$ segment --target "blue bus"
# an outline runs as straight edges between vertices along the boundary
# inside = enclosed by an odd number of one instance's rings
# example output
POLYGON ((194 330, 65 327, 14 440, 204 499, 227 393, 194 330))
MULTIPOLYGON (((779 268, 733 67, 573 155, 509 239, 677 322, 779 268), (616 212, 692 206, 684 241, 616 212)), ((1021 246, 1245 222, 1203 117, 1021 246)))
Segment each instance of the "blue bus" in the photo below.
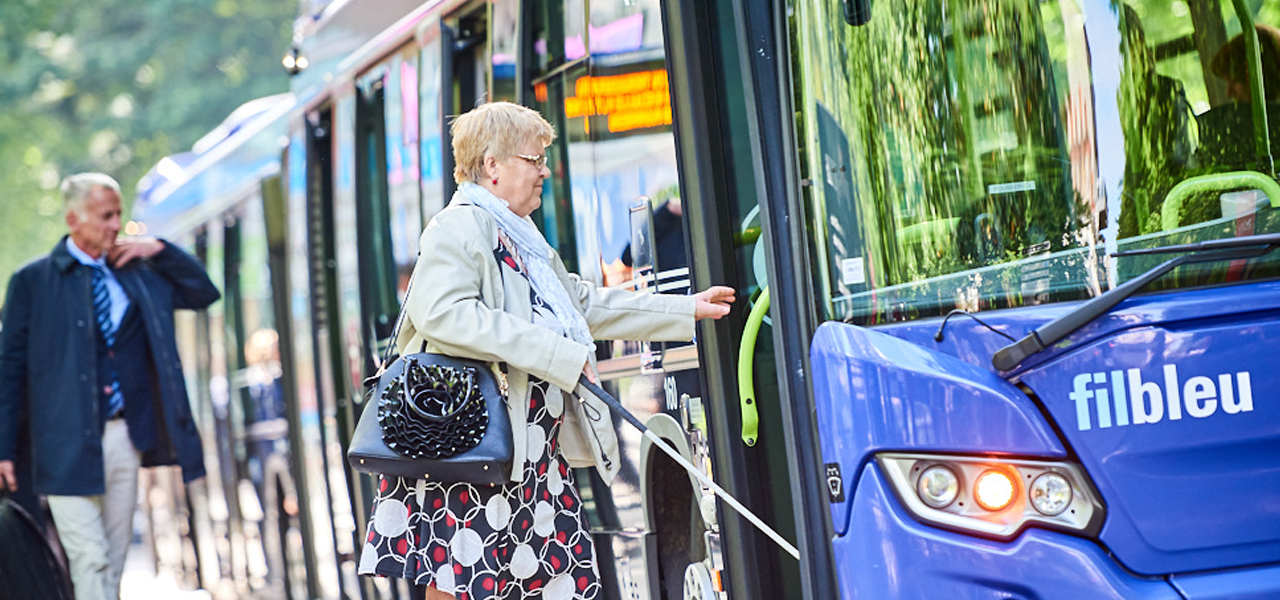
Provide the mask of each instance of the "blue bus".
POLYGON ((571 268, 600 284, 675 293, 716 283, 739 288, 743 306, 721 322, 701 324, 693 345, 600 344, 601 374, 607 386, 652 429, 800 549, 798 560, 721 503, 704 487, 619 421, 624 468, 612 486, 579 473, 608 598, 1262 598, 1280 596, 1280 410, 1268 397, 1275 377, 1264 352, 1280 336, 1279 189, 1274 158, 1280 150, 1280 4, 1262 0, 946 0, 937 2, 566 0, 304 2, 287 58, 292 92, 241 109, 223 137, 160 166, 136 213, 143 227, 191 246, 225 287, 227 303, 179 324, 212 476, 195 488, 153 481, 153 519, 173 519, 166 558, 204 585, 311 598, 403 598, 416 592, 401 582, 356 577, 373 481, 347 468, 342 453, 362 406, 360 387, 395 320, 422 227, 453 193, 447 119, 485 100, 511 100, 539 109, 561 132, 548 154, 552 185, 535 219, 571 268))

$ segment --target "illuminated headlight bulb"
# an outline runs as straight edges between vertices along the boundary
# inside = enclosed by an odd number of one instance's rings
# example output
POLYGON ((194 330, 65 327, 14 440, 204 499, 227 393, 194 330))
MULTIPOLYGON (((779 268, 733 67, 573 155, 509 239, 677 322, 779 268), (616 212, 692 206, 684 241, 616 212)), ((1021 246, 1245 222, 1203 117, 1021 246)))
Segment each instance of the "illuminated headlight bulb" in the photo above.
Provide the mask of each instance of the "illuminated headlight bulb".
POLYGON ((925 470, 921 475, 917 483, 917 491, 920 498, 927 506, 937 509, 946 507, 951 504, 957 496, 959 491, 959 482, 953 471, 944 466, 936 465, 925 470))
POLYGON ((1037 477, 1031 485, 1029 494, 1032 505, 1039 512, 1047 516, 1055 516, 1062 513, 1071 503, 1073 496, 1073 491, 1068 481, 1061 475, 1051 472, 1046 472, 1037 477))
POLYGON ((1009 506, 1014 497, 1014 482, 1009 474, 1001 470, 992 469, 982 473, 978 478, 975 487, 975 498, 979 505, 990 511, 999 511, 1009 506))

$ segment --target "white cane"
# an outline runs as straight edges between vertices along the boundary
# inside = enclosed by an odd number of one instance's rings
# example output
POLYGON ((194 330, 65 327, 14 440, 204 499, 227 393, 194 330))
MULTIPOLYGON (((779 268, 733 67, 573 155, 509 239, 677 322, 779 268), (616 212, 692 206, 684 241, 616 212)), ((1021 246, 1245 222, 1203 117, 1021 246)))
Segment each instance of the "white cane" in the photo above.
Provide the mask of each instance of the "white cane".
POLYGON ((712 481, 667 443, 651 431, 613 397, 597 385, 589 381, 584 375, 579 378, 579 384, 603 401, 615 412, 641 432, 644 436, 703 484, 708 487, 729 506, 796 559, 800 559, 799 550, 726 491, 712 481))

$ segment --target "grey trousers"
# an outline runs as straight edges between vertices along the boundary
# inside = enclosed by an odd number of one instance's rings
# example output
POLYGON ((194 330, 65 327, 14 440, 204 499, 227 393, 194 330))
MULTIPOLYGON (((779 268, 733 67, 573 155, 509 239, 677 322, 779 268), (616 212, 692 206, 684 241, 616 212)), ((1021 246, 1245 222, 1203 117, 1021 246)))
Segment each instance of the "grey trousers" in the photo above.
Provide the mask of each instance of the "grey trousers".
POLYGON ((68 559, 76 600, 118 600, 126 553, 132 538, 133 520, 136 505, 140 454, 133 446, 124 419, 117 419, 106 422, 102 440, 104 456, 106 489, 104 495, 86 496, 48 496, 47 501, 68 559))

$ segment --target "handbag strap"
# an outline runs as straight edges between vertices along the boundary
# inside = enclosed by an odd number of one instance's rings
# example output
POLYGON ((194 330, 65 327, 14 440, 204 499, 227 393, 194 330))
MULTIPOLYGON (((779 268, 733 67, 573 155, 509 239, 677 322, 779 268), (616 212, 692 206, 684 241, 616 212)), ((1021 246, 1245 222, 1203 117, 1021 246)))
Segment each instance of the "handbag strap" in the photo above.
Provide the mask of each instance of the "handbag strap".
MULTIPOLYGON (((404 298, 404 302, 399 311, 391 335, 376 372, 365 381, 377 381, 390 365, 400 330, 407 316, 410 294, 417 275, 415 262, 415 266, 407 283, 404 298)), ((502 396, 506 397, 507 387, 506 374, 508 365, 504 362, 496 363, 495 374, 499 377, 502 396)), ((498 264, 500 278, 502 276, 501 263, 498 264)), ((493 258, 497 263, 497 256, 493 258)))
POLYGON ((379 367, 371 378, 376 381, 385 371, 391 362, 400 330, 407 315, 408 307, 408 302, 414 281, 416 278, 416 260, 415 265, 407 284, 404 299, 404 303, 399 310, 395 324, 386 348, 383 353, 381 361, 379 361, 379 367))

